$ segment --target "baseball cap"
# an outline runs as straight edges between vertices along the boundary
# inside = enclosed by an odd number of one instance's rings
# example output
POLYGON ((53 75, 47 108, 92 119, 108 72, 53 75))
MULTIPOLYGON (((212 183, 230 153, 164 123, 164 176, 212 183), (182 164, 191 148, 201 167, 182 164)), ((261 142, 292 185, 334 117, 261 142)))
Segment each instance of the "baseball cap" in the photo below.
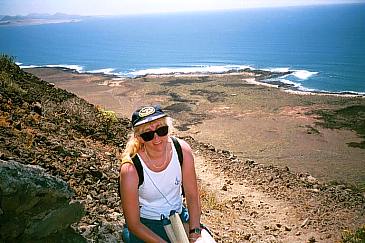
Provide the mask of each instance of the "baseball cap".
POLYGON ((140 108, 133 112, 131 121, 132 123, 133 128, 134 127, 153 121, 163 117, 167 116, 163 111, 160 106, 161 105, 155 105, 151 106, 144 106, 140 108))

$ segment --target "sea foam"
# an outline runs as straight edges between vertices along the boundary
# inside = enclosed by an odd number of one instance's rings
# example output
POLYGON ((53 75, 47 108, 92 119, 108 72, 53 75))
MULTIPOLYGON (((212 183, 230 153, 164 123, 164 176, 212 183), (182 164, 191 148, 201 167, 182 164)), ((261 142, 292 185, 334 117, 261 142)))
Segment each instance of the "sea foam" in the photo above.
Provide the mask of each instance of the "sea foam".
POLYGON ((273 72, 280 72, 284 73, 287 72, 291 72, 293 73, 286 75, 288 76, 292 75, 301 80, 305 80, 309 78, 314 75, 318 74, 320 72, 316 72, 305 70, 292 70, 288 67, 279 67, 277 68, 270 68, 264 69, 262 70, 273 72))
POLYGON ((309 78, 314 75, 318 74, 318 72, 314 72, 306 70, 294 70, 293 75, 297 78, 303 80, 305 80, 309 78))
MULTIPOLYGON (((69 69, 74 70, 77 72, 82 73, 84 72, 84 68, 81 66, 77 65, 59 64, 55 65, 51 64, 53 65, 19 65, 19 67, 23 69, 28 68, 40 68, 44 67, 55 68, 65 68, 69 69)), ((20 64, 22 64, 21 62, 20 64)))
POLYGON ((146 69, 129 72, 128 75, 135 76, 142 76, 150 74, 152 75, 171 74, 179 74, 200 73, 208 74, 213 73, 225 73, 231 71, 236 71, 243 70, 247 68, 250 68, 250 66, 242 65, 225 65, 223 66, 202 66, 180 67, 172 67, 156 68, 146 69))
POLYGON ((36 68, 41 67, 43 66, 33 65, 20 65, 18 66, 22 69, 29 68, 36 68))
POLYGON ((112 68, 103 68, 105 69, 100 69, 88 71, 86 72, 90 73, 94 73, 98 74, 96 73, 101 73, 110 75, 114 75, 117 73, 112 72, 116 69, 112 68))
POLYGON ((74 65, 62 64, 58 64, 56 65, 44 65, 43 67, 59 68, 65 68, 74 70, 80 73, 83 73, 84 71, 84 67, 79 65, 74 65))
POLYGON ((271 68, 263 69, 264 71, 277 72, 288 72, 291 70, 287 67, 280 67, 276 68, 271 68))

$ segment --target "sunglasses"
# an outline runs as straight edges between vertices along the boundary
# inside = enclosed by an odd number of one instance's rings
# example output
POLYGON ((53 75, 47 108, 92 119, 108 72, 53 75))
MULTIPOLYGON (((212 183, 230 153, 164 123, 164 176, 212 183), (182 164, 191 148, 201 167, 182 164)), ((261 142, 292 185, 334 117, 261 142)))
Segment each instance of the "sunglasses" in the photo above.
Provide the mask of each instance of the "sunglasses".
POLYGON ((140 135, 145 142, 151 141, 154 137, 155 132, 159 137, 166 136, 168 133, 168 126, 163 126, 161 127, 160 127, 154 131, 151 131, 145 132, 141 134, 140 135))

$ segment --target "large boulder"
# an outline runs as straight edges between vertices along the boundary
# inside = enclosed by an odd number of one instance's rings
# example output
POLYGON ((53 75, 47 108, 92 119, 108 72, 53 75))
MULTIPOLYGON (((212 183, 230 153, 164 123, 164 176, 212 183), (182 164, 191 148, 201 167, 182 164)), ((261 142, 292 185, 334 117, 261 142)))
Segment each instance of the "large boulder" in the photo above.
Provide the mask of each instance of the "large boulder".
POLYGON ((15 161, 4 161, 0 159, 0 242, 86 242, 86 240, 71 228, 71 224, 79 221, 84 214, 83 206, 78 202, 70 200, 74 193, 65 182, 53 176, 48 175, 45 170, 37 166, 27 165, 22 164, 15 161))

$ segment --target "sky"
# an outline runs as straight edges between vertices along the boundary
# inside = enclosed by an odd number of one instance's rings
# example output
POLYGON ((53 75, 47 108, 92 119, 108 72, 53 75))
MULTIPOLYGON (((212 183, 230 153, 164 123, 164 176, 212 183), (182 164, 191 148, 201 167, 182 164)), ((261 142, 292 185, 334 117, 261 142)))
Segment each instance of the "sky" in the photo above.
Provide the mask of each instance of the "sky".
POLYGON ((0 0, 0 15, 26 15, 30 13, 46 13, 53 14, 58 12, 67 14, 90 15, 125 15, 136 14, 159 13, 173 12, 225 10, 232 9, 267 7, 273 7, 292 6, 305 5, 328 4, 357 3, 365 3, 365 0, 101 0, 15 0, 0 0))

